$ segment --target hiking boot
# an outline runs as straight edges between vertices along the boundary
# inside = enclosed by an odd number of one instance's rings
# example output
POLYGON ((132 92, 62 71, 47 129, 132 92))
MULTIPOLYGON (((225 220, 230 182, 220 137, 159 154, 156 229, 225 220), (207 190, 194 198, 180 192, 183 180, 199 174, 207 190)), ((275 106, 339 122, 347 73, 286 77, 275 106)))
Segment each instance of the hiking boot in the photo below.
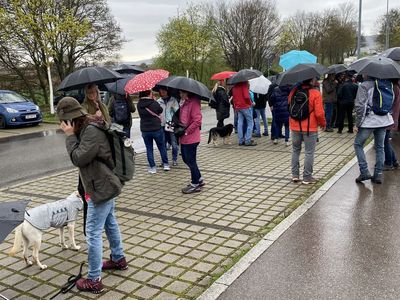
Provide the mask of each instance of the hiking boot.
POLYGON ((125 257, 122 258, 117 261, 113 261, 110 254, 110 259, 106 261, 103 261, 102 270, 124 270, 128 269, 128 265, 125 257))
POLYGON ((302 184, 309 185, 309 184, 313 184, 317 183, 318 180, 316 178, 312 177, 305 179, 303 178, 302 184))
POLYGON ((378 175, 374 175, 371 179, 372 182, 376 184, 382 184, 383 180, 382 182, 382 175, 380 174, 378 175))
POLYGON ((154 167, 149 167, 148 169, 148 173, 153 174, 157 173, 157 169, 154 165, 154 167))
POLYGON ((77 289, 81 291, 90 292, 94 294, 98 294, 102 293, 104 289, 103 286, 101 279, 101 278, 94 280, 82 278, 78 279, 80 280, 77 280, 76 285, 77 289))
POLYGON ((347 133, 351 133, 351 134, 355 132, 352 130, 348 130, 347 133))
POLYGON ((261 135, 265 136, 269 136, 268 132, 265 132, 261 135))
POLYGON ((252 136, 257 138, 261 138, 261 134, 253 134, 252 136))
POLYGON ((182 193, 185 194, 189 194, 197 192, 200 192, 201 190, 201 188, 199 184, 198 185, 194 185, 190 184, 189 185, 182 189, 182 193))
POLYGON ((395 169, 394 166, 386 165, 383 166, 383 171, 391 171, 395 169))
POLYGON ((251 141, 245 143, 245 146, 256 146, 257 144, 258 143, 253 140, 249 140, 251 141))
POLYGON ((166 171, 170 171, 170 166, 168 164, 164 164, 163 166, 163 170, 166 171))
POLYGON ((364 174, 360 174, 355 180, 357 183, 361 183, 363 181, 370 180, 372 177, 370 173, 368 172, 364 174))
POLYGON ((337 132, 338 134, 342 134, 342 130, 338 130, 337 132))
POLYGON ((172 164, 172 166, 178 166, 178 164, 176 160, 174 160, 172 164))

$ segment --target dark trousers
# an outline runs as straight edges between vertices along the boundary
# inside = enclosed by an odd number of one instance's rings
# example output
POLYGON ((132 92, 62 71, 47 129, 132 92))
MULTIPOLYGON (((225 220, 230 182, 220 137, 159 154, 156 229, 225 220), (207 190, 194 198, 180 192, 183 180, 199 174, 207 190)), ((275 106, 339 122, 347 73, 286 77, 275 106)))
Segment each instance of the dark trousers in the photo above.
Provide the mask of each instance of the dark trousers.
POLYGON ((391 135, 391 131, 390 130, 386 130, 386 132, 384 142, 384 146, 385 158, 384 163, 385 165, 393 167, 394 165, 398 164, 397 157, 392 146, 390 142, 391 135))
POLYGON ((197 152, 197 148, 199 144, 200 143, 195 143, 191 144, 181 144, 181 148, 182 158, 185 164, 189 167, 191 174, 191 183, 195 185, 199 184, 199 181, 201 177, 201 174, 197 164, 197 158, 196 160, 197 152))
POLYGON ((218 120, 217 127, 223 127, 224 125, 224 119, 220 119, 222 120, 218 120))
POLYGON ((354 108, 354 104, 339 104, 338 109, 338 131, 341 133, 344 127, 344 122, 345 116, 347 116, 348 126, 348 130, 349 132, 353 132, 353 118, 352 113, 354 108))

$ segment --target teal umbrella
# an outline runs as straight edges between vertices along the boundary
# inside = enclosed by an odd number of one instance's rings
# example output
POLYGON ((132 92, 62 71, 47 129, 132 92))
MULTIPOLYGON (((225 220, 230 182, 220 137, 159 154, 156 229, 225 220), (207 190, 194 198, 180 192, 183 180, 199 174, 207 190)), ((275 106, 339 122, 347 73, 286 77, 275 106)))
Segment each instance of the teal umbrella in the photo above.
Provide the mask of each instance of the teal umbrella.
POLYGON ((301 63, 303 64, 306 63, 316 63, 317 61, 317 57, 307 51, 303 50, 292 50, 280 56, 280 58, 279 65, 286 70, 291 68, 301 63))

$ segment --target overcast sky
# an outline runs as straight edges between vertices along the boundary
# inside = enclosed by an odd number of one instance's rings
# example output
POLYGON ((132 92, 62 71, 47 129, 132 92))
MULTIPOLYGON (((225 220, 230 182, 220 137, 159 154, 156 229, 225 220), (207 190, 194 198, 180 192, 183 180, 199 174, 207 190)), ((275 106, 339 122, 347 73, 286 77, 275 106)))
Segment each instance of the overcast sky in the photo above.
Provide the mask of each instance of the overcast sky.
MULTIPOLYGON (((189 1, 185 0, 108 0, 109 5, 117 21, 122 28, 124 36, 129 42, 125 44, 121 52, 121 61, 135 61, 149 59, 156 55, 158 51, 155 41, 157 33, 164 24, 168 23, 168 19, 177 15, 178 10, 184 10, 189 1)), ((307 11, 320 11, 330 8, 334 8, 343 1, 337 0, 276 0, 278 10, 282 19, 293 14, 299 9, 307 11)), ((386 1, 368 0, 363 0, 362 23, 362 30, 363 34, 373 34, 376 26, 376 18, 386 13, 386 1)), ((400 0, 389 0, 389 8, 400 8, 400 0)), ((213 2, 213 0, 192 0, 193 3, 206 1, 213 2)), ((354 3, 358 10, 358 0, 348 0, 354 3)))

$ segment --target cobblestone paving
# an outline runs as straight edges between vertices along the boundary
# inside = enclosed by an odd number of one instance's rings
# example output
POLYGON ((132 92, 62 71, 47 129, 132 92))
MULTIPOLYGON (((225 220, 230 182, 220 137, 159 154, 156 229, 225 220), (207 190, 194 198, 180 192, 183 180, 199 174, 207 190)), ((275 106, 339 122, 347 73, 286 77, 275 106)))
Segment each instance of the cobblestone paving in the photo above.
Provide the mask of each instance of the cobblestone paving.
MULTIPOLYGON (((290 211, 293 204, 303 200, 318 187, 290 183, 290 147, 285 147, 282 140, 279 145, 273 145, 268 137, 257 139, 259 145, 255 147, 239 147, 235 136, 232 140, 233 144, 214 147, 205 143, 208 136, 204 135, 199 150, 199 165, 206 184, 201 193, 183 195, 180 189, 189 183, 189 172, 182 161, 169 172, 160 171, 156 174, 147 174, 146 154, 137 154, 135 179, 125 185, 123 192, 117 201, 117 213, 129 266, 129 270, 103 273, 103 281, 107 290, 101 295, 78 293, 76 289, 66 294, 61 295, 56 299, 195 299, 219 276, 258 241, 266 233, 290 211)), ((10 235, 0 246, 0 292, 11 299, 48 299, 66 282, 68 277, 77 274, 80 263, 86 260, 86 248, 81 219, 77 226, 76 238, 82 249, 78 252, 61 249, 58 244, 58 230, 50 230, 44 234, 40 255, 42 263, 48 265, 48 269, 41 272, 37 266, 26 267, 20 253, 15 257, 9 257, 7 253, 11 247, 14 235, 10 235)), ((67 197, 77 186, 77 170, 24 183, 0 191, 0 201, 8 201, 16 199, 31 199, 30 207, 67 197)), ((316 177, 325 180, 353 156, 353 134, 322 133, 317 147, 314 171, 316 177)), ((106 249, 105 256, 110 254, 106 249)), ((106 241, 104 247, 108 249, 106 241)))

